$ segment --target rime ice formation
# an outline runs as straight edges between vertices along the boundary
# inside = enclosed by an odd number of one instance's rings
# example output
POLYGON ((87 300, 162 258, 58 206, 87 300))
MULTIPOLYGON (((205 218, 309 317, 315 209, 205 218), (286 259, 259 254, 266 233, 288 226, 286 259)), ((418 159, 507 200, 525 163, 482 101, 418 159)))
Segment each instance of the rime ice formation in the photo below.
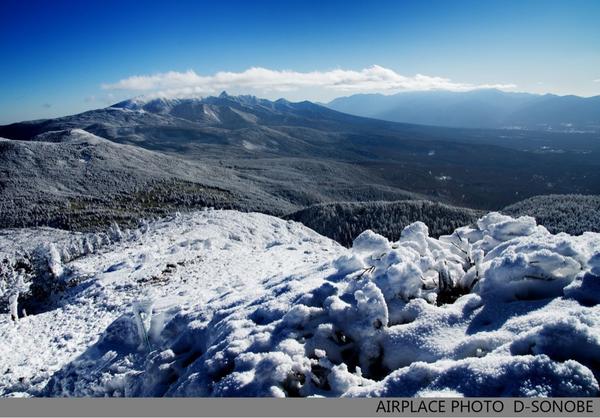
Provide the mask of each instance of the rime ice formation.
MULTIPOLYGON (((0 248, 6 259, 31 252, 37 245, 53 243, 56 253, 50 259, 48 280, 60 280, 64 288, 53 295, 50 303, 15 323, 6 312, 0 320, 0 395, 9 396, 422 396, 444 393, 463 396, 598 396, 600 337, 600 234, 553 235, 529 217, 513 218, 493 212, 439 240, 429 237, 427 226, 419 221, 407 226, 396 243, 367 230, 357 238, 349 250, 297 223, 259 214, 209 210, 144 224, 141 228, 105 239, 50 229, 12 231, 0 236, 0 248)), ((10 291, 6 279, 1 288, 10 291)))

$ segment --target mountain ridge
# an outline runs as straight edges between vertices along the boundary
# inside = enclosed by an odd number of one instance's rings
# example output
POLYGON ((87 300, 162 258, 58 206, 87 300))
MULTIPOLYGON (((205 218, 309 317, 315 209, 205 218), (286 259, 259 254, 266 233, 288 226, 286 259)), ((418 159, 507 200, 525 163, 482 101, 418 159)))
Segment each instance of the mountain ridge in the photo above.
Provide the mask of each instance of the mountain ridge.
POLYGON ((455 92, 439 90, 431 91, 403 92, 391 95, 375 94, 358 94, 334 99, 326 104, 330 108, 347 113, 398 122, 451 127, 508 129, 549 130, 568 132, 587 131, 600 133, 600 96, 584 97, 569 95, 561 96, 553 94, 537 94, 518 92, 507 92, 495 89, 482 89, 463 92, 455 92))

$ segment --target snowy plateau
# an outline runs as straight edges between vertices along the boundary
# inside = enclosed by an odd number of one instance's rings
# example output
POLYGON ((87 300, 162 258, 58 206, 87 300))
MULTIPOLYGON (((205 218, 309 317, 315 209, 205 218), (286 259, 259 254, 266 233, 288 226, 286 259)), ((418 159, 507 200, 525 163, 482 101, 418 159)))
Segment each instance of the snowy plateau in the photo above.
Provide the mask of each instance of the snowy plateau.
POLYGON ((314 396, 600 396, 600 234, 587 232, 580 235, 552 234, 530 217, 513 218, 493 212, 445 237, 430 238, 427 226, 419 221, 406 227, 396 243, 370 231, 363 232, 348 249, 298 223, 262 214, 210 209, 143 223, 137 229, 121 230, 115 226, 105 234, 84 234, 46 228, 0 230, 0 260, 5 260, 0 292, 4 305, 0 313, 0 397, 57 396, 314 396), (24 278, 15 266, 40 250, 45 256, 45 279, 55 291, 41 304, 31 303, 36 277, 24 278))

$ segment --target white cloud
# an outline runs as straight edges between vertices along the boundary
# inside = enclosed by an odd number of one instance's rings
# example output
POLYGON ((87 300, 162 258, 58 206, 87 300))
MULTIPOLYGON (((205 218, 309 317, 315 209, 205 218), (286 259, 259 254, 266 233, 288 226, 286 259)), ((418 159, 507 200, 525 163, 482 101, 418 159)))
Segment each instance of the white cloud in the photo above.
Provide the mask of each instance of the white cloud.
POLYGON ((203 76, 192 70, 184 72, 172 71, 150 75, 136 75, 112 83, 101 85, 104 90, 127 90, 167 96, 189 96, 215 93, 223 90, 236 91, 248 91, 266 93, 297 92, 302 90, 311 91, 312 96, 328 96, 334 93, 393 93, 403 91, 428 90, 439 90, 464 91, 485 88, 511 89, 516 86, 512 84, 475 84, 455 82, 447 78, 419 74, 412 76, 404 76, 392 70, 376 65, 360 70, 361 71, 337 69, 325 71, 300 72, 288 70, 274 70, 258 67, 253 67, 242 72, 218 72, 213 75, 203 76))
POLYGON ((600 83, 600 78, 596 79, 594 79, 593 82, 598 83, 600 83))

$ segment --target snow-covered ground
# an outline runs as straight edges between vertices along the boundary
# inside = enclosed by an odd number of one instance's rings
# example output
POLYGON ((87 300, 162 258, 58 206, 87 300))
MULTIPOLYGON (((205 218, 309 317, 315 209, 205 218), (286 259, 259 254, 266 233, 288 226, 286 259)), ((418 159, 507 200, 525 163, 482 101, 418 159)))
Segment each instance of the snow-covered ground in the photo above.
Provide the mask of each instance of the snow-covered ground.
MULTIPOLYGON (((0 396, 417 396, 436 395, 479 396, 599 396, 600 364, 600 234, 587 233, 576 237, 564 234, 552 235, 528 217, 514 219, 493 213, 438 240, 428 237, 426 225, 418 222, 407 227, 397 243, 366 230, 349 250, 297 223, 259 214, 209 210, 174 217, 145 225, 140 230, 124 233, 122 238, 64 263, 59 270, 75 285, 56 298, 48 308, 13 322, 8 313, 0 315, 0 396)), ((52 241, 64 260, 71 241, 82 242, 83 236, 45 228, 1 231, 0 252, 7 254, 19 247, 30 250, 42 242, 52 241)))

